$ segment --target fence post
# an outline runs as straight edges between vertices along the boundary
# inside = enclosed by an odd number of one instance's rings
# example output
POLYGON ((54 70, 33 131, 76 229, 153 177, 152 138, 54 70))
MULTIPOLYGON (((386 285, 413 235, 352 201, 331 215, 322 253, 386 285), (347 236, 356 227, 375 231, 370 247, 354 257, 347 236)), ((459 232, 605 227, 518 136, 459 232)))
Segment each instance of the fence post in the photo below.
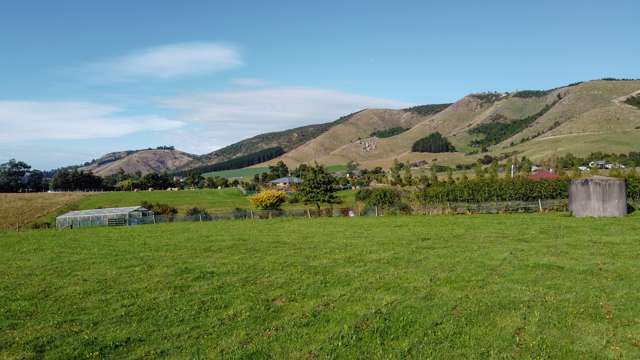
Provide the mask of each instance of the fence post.
POLYGON ((542 214, 543 211, 541 201, 541 199, 538 199, 539 210, 542 214))
POLYGON ((376 204, 375 209, 375 215, 377 218, 378 214, 378 207, 376 204))
POLYGON ((308 218, 311 218, 310 210, 307 208, 306 210, 308 218))
POLYGON ((199 214, 199 221, 202 222, 202 214, 199 214))

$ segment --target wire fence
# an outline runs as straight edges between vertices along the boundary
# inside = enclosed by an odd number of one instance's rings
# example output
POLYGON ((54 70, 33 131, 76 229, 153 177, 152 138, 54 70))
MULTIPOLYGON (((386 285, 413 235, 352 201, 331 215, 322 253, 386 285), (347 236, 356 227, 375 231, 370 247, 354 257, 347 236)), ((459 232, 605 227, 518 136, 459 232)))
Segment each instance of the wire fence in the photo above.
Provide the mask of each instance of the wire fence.
MULTIPOLYGON (((403 208, 392 208, 370 207, 364 206, 324 208, 319 210, 314 208, 302 209, 272 210, 238 209, 222 212, 214 212, 192 215, 154 215, 138 219, 135 223, 123 224, 93 224, 89 226, 103 226, 157 224, 179 222, 205 222, 225 220, 257 220, 283 218, 308 218, 331 217, 384 216, 407 215, 448 215, 481 214, 526 213, 549 212, 568 212, 568 199, 552 199, 550 200, 526 201, 514 201, 471 203, 461 203, 425 204, 418 206, 403 208)), ((628 203, 631 211, 640 207, 640 203, 629 199, 628 203)), ((15 229, 19 230, 23 227, 15 229)))
POLYGON ((368 207, 364 206, 327 208, 319 209, 264 210, 238 209, 228 212, 217 212, 193 215, 154 215, 152 220, 147 220, 146 223, 188 222, 202 222, 224 220, 291 218, 344 217, 369 216, 412 215, 467 214, 527 213, 538 212, 567 211, 567 200, 541 200, 533 202, 516 201, 481 203, 463 203, 429 204, 415 208, 389 209, 378 207, 368 207))

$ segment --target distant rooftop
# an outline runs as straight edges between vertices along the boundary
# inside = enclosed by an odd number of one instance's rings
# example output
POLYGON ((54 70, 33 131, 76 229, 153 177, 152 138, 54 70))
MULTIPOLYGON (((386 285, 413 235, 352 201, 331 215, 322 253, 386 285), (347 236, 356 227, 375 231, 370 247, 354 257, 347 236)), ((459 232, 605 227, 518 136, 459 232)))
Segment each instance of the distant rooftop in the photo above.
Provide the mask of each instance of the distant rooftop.
POLYGON ((129 213, 133 211, 147 211, 149 210, 141 206, 133 206, 131 207, 109 208, 72 211, 59 216, 58 218, 70 217, 89 216, 97 216, 110 215, 125 214, 129 213))
POLYGON ((282 184, 287 184, 292 183, 297 184, 302 183, 302 179, 301 179, 297 177, 282 177, 284 178, 280 178, 270 181, 270 183, 275 184, 281 183, 282 184))

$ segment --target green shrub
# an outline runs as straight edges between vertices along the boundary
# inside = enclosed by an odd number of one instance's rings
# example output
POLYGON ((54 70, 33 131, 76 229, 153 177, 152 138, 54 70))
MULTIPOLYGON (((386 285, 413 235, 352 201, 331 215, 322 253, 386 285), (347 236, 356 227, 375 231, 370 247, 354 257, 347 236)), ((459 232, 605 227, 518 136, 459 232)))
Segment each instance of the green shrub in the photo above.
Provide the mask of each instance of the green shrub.
POLYGON ((433 153, 450 152, 454 152, 455 150, 454 146, 443 136, 438 132, 436 132, 418 140, 413 144, 412 149, 413 152, 426 152, 433 153))
POLYGON ((385 188, 361 189, 356 194, 356 200, 364 202, 370 207, 376 207, 387 210, 394 210, 400 212, 406 212, 409 206, 402 202, 402 192, 394 188, 384 187, 385 188))
POLYGON ((145 201, 140 205, 143 207, 149 210, 154 212, 155 215, 174 215, 178 212, 176 208, 164 203, 157 203, 153 204, 145 201))
POLYGON ((186 213, 187 216, 197 216, 201 215, 207 217, 209 216, 209 214, 206 209, 198 208, 199 207, 194 207, 187 210, 186 213))
POLYGON ((291 204, 297 204, 301 202, 302 200, 301 196, 298 192, 294 192, 289 195, 287 199, 287 202, 291 204))

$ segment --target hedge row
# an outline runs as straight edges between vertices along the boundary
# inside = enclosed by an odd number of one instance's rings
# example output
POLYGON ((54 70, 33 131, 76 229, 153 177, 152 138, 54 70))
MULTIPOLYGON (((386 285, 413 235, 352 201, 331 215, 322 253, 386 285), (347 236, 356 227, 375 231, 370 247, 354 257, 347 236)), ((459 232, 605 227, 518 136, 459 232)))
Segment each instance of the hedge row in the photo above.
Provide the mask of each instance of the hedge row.
POLYGON ((518 178, 510 179, 483 179, 463 181, 452 183, 438 183, 421 190, 416 194, 419 201, 423 203, 468 202, 513 201, 534 201, 540 199, 562 199, 568 197, 568 188, 569 182, 566 180, 533 180, 526 178, 518 178))

